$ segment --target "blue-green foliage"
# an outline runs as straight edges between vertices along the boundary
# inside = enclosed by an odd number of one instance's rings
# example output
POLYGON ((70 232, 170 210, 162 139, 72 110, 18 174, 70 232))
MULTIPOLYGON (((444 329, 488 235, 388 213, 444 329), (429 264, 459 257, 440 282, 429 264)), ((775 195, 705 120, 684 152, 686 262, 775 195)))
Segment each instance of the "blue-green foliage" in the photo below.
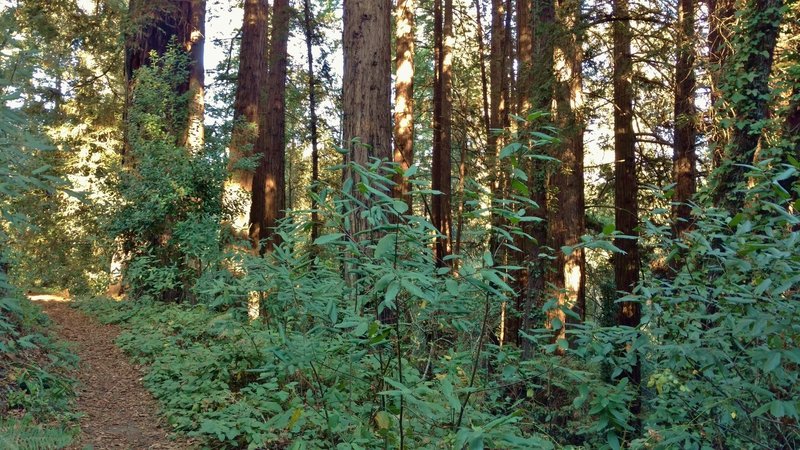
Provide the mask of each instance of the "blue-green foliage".
POLYGON ((118 186, 119 206, 110 225, 110 235, 123 238, 123 250, 130 259, 126 267, 125 280, 134 294, 176 299, 194 297, 190 290, 199 274, 220 260, 220 222, 222 214, 222 183, 226 175, 222 152, 210 146, 202 151, 194 153, 185 148, 182 142, 186 126, 188 93, 179 94, 188 74, 188 56, 180 48, 173 47, 160 57, 153 56, 153 64, 136 71, 127 123, 128 146, 118 186))

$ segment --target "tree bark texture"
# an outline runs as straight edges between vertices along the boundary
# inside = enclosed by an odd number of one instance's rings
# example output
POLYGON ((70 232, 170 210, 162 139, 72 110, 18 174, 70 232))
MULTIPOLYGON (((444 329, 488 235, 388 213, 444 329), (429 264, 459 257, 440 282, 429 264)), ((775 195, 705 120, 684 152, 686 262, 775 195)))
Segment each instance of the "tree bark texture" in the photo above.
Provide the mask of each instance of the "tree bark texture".
POLYGON ((480 61, 481 90, 482 104, 483 122, 485 129, 487 144, 491 138, 491 129, 489 99, 488 77, 486 71, 486 66, 484 57, 485 53, 484 34, 482 22, 483 13, 480 0, 475 0, 474 4, 476 11, 476 38, 480 61))
POLYGON ((237 167, 237 163, 243 158, 252 156, 258 135, 266 131, 259 128, 260 107, 264 93, 263 82, 267 68, 266 54, 267 36, 268 4, 266 0, 245 0, 237 84, 237 88, 235 93, 233 125, 229 150, 230 189, 234 197, 243 201, 242 211, 234 220, 234 227, 238 230, 246 230, 249 225, 249 213, 251 206, 253 171, 237 167))
MULTIPOLYGON (((390 86, 391 80, 391 63, 390 59, 391 37, 390 17, 391 5, 390 0, 344 0, 343 54, 344 58, 343 85, 343 146, 349 150, 344 161, 366 165, 372 157, 388 161, 392 159, 390 86)), ((361 216, 362 208, 368 207, 366 200, 355 188, 353 192, 362 204, 351 216, 351 233, 357 240, 368 227, 367 220, 361 216)), ((345 179, 352 179, 354 188, 359 184, 358 175, 348 168, 343 175, 345 179)))
POLYGON ((434 28, 442 34, 433 38, 438 48, 436 66, 436 84, 434 88, 434 102, 439 108, 435 108, 434 131, 435 135, 433 151, 432 172, 432 189, 441 192, 432 196, 432 221, 439 233, 435 243, 435 254, 437 265, 449 265, 445 258, 451 254, 452 238, 451 181, 452 119, 452 69, 453 9, 452 0, 437 0, 439 13, 438 18, 442 20, 441 25, 434 28))
POLYGON ((190 69, 188 85, 189 98, 188 110, 187 127, 183 145, 193 154, 201 153, 205 145, 204 122, 205 101, 204 103, 205 85, 204 52, 205 42, 205 30, 206 0, 191 0, 189 4, 190 10, 188 16, 189 20, 186 40, 184 45, 190 56, 190 69))
POLYGON ((285 96, 288 58, 287 51, 291 11, 288 0, 275 0, 273 5, 272 32, 270 43, 270 62, 266 83, 267 87, 266 106, 261 116, 261 127, 266 133, 260 133, 256 143, 256 150, 263 156, 253 178, 253 191, 250 221, 250 236, 252 240, 266 241, 261 248, 261 253, 271 251, 274 245, 280 244, 280 236, 273 231, 279 220, 285 216, 285 129, 286 113, 285 96))
MULTIPOLYGON (((190 56, 189 76, 175 94, 180 95, 190 91, 190 101, 188 106, 186 128, 176 138, 176 143, 194 151, 203 146, 204 80, 203 54, 205 26, 205 0, 177 1, 157 1, 131 0, 129 4, 129 16, 132 32, 126 36, 125 50, 126 110, 131 99, 132 85, 136 70, 151 63, 151 52, 159 56, 165 53, 171 41, 188 52, 190 56)), ((123 159, 128 152, 127 138, 123 151, 123 159)))
MULTIPOLYGON (((414 59, 415 49, 414 45, 415 17, 416 0, 397 0, 395 11, 395 39, 396 43, 395 72, 394 146, 394 161, 405 171, 413 164, 414 114, 413 94, 414 90, 414 59)), ((399 174, 394 177, 395 185, 393 196, 406 202, 411 214, 413 203, 410 195, 411 185, 399 174)))
MULTIPOLYGON (((309 0, 304 0, 304 29, 306 45, 306 54, 307 58, 309 99, 309 130, 311 145, 312 169, 312 189, 314 189, 316 195, 317 184, 319 180, 319 160, 318 141, 317 116, 316 107, 317 103, 316 98, 316 81, 314 67, 313 45, 315 38, 312 7, 309 0)), ((312 196, 312 222, 311 241, 313 242, 319 235, 320 222, 317 210, 319 206, 316 199, 316 196, 312 196)))
MULTIPOLYGON (((636 171, 635 137, 633 126, 633 87, 632 83, 633 69, 631 50, 632 37, 629 19, 619 19, 629 17, 628 0, 613 0, 613 14, 618 19, 612 24, 613 36, 613 80, 614 100, 615 194, 615 229, 627 236, 638 237, 638 185, 636 171)), ((639 280, 640 260, 637 240, 633 239, 617 238, 613 244, 626 253, 613 255, 615 285, 617 293, 623 297, 631 292, 639 280)), ((631 301, 618 302, 617 325, 632 327, 638 327, 641 317, 640 303, 631 301)), ((640 366, 637 362, 625 375, 635 387, 642 381, 640 366)), ((639 405, 638 398, 633 402, 633 410, 638 411, 639 405)))
MULTIPOLYGON (((501 0, 492 0, 490 51, 489 78, 490 90, 490 126, 492 130, 498 130, 503 128, 504 118, 507 114, 506 93, 507 88, 506 77, 507 72, 505 54, 506 54, 505 3, 501 0)), ((495 171, 500 142, 495 132, 489 135, 489 142, 487 160, 490 170, 495 171)), ((492 191, 496 193, 499 186, 499 178, 493 173, 491 183, 492 191)))
POLYGON ((557 328, 554 339, 565 339, 566 314, 562 309, 571 309, 583 318, 585 309, 585 258, 583 248, 574 249, 568 256, 561 250, 563 246, 576 246, 585 231, 585 204, 583 170, 583 136, 584 128, 581 66, 583 58, 578 28, 580 24, 580 0, 561 0, 557 2, 556 17, 560 29, 554 51, 555 75, 555 121, 562 133, 562 142, 556 150, 555 155, 560 161, 560 166, 549 176, 549 190, 553 191, 552 203, 548 202, 548 230, 550 245, 557 253, 551 280, 557 300, 557 307, 548 313, 550 327, 557 328))
POLYGON ((695 145, 697 120, 694 102, 696 85, 694 72, 695 52, 694 48, 695 42, 694 24, 695 10, 694 0, 678 0, 678 17, 676 39, 677 50, 675 74, 674 124, 673 180, 676 184, 673 211, 675 236, 679 236, 689 228, 691 208, 687 203, 691 200, 696 190, 696 157, 695 145))

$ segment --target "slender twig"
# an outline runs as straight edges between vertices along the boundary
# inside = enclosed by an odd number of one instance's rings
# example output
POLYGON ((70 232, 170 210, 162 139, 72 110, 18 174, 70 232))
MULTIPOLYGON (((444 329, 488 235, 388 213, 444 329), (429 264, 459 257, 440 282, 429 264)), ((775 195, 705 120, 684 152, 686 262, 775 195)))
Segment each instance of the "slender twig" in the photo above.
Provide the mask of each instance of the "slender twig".
POLYGON ((467 391, 461 406, 457 423, 455 428, 460 428, 465 410, 470 397, 472 386, 473 388, 479 363, 487 327, 490 305, 490 299, 489 294, 487 291, 485 301, 484 314, 478 344, 478 346, 467 391))

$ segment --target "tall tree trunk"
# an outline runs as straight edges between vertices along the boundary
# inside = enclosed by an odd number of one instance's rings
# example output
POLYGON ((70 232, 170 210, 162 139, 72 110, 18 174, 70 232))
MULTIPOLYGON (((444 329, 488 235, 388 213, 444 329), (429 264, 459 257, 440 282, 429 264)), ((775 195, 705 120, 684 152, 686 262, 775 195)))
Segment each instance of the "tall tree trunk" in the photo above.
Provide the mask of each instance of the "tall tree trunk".
POLYGON ((781 9, 783 4, 782 0, 749 0, 744 15, 739 19, 741 24, 734 42, 735 52, 729 59, 731 66, 727 71, 731 74, 745 73, 744 84, 739 86, 732 82, 725 83, 723 91, 736 123, 732 128, 730 143, 726 146, 725 157, 720 168, 716 171, 715 202, 733 212, 738 211, 744 203, 745 193, 740 184, 745 181, 747 169, 741 165, 754 164, 761 141, 762 132, 770 116, 769 105, 771 94, 769 83, 782 16, 781 9), (741 69, 734 69, 735 65, 740 65, 741 69))
POLYGON ((694 43, 694 0, 678 0, 678 9, 677 52, 675 76, 674 125, 673 180, 676 184, 673 213, 675 235, 679 236, 689 228, 691 208, 687 203, 693 196, 696 190, 696 159, 695 144, 696 134, 695 87, 694 64, 695 58, 694 43))
MULTIPOLYGON (((491 25, 489 70, 490 102, 489 115, 490 131, 485 157, 488 174, 488 182, 492 196, 492 209, 501 207, 499 201, 503 196, 503 180, 502 171, 499 164, 499 155, 503 141, 497 132, 503 129, 507 112, 507 92, 506 45, 507 31, 505 25, 505 2, 501 0, 491 0, 491 25)), ((490 252, 494 255, 496 260, 503 260, 501 241, 499 235, 493 232, 490 241, 490 252)), ((501 216, 493 211, 491 219, 493 227, 501 227, 503 221, 501 216)))
MULTIPOLYGON (((130 32, 126 34, 124 72, 126 84, 126 102, 123 114, 123 122, 127 122, 127 113, 130 106, 135 72, 140 68, 151 64, 151 54, 159 56, 165 53, 170 42, 174 38, 180 44, 186 42, 186 31, 189 18, 186 14, 189 10, 164 1, 129 0, 129 8, 130 32)), ((122 156, 124 165, 130 162, 130 146, 126 126, 122 156)), ((187 81, 176 95, 184 94, 189 85, 187 81)), ((179 143, 183 136, 176 136, 176 143, 179 143)))
MULTIPOLYGON (((397 0, 395 12, 396 48, 395 108, 394 115, 394 161, 404 170, 408 169, 413 163, 414 118, 413 99, 414 87, 413 83, 414 73, 414 62, 415 0, 397 0)), ((394 197, 402 199, 407 203, 410 215, 412 208, 412 199, 410 195, 411 185, 399 174, 394 177, 396 185, 394 189, 394 197)))
POLYGON ((453 15, 452 0, 445 0, 442 9, 441 0, 437 0, 441 26, 434 28, 442 31, 440 36, 435 36, 436 45, 440 47, 437 53, 436 70, 437 74, 434 92, 434 103, 438 105, 437 116, 434 120, 434 140, 432 170, 432 188, 441 193, 432 197, 432 214, 433 224, 439 232, 440 236, 436 238, 435 251, 437 265, 449 265, 445 258, 451 254, 452 235, 451 188, 452 114, 452 45, 453 15))
POLYGON ((562 162, 548 180, 553 193, 554 206, 548 204, 550 245, 557 253, 551 281, 557 298, 557 308, 548 312, 548 325, 556 330, 555 339, 565 339, 566 314, 563 309, 570 309, 583 318, 585 309, 585 256, 582 248, 575 249, 568 255, 561 250, 563 246, 573 247, 580 243, 580 237, 585 233, 585 206, 583 168, 583 134, 584 130, 581 65, 583 58, 579 30, 580 22, 580 0, 559 0, 556 12, 560 29, 555 62, 555 119, 564 139, 554 155, 562 162))
POLYGON ((235 230, 246 230, 249 224, 253 178, 253 171, 238 168, 237 164, 241 159, 252 155, 258 135, 267 131, 259 128, 260 108, 264 91, 262 81, 267 68, 266 55, 267 36, 268 4, 266 0, 246 0, 244 6, 244 16, 240 50, 237 88, 235 93, 233 127, 229 149, 230 188, 236 199, 247 200, 241 212, 234 220, 235 230))
MULTIPOLYGON (((313 12, 311 8, 310 0, 304 0, 304 29, 306 44, 306 50, 308 69, 309 110, 309 127, 311 144, 312 168, 312 188, 316 195, 317 184, 319 181, 319 159, 316 102, 316 82, 314 68, 313 45, 314 40, 313 17, 313 12)), ((312 243, 319 235, 319 227, 320 229, 319 216, 317 210, 319 206, 315 195, 312 198, 312 224, 311 237, 312 243)))
POLYGON ((514 69, 515 47, 514 35, 512 31, 512 23, 513 12, 515 8, 515 0, 505 0, 504 14, 504 55, 505 67, 504 78, 503 101, 506 106, 506 113, 502 119, 503 126, 507 128, 511 125, 509 113, 516 113, 516 99, 513 94, 516 88, 516 82, 514 69))
MULTIPOLYGON (((616 230, 628 236, 638 236, 638 186, 636 173, 635 148, 636 143, 633 127, 633 101, 631 39, 628 0, 613 0, 613 14, 616 19, 613 24, 613 64, 615 175, 615 218, 616 230)), ((626 253, 613 255, 616 292, 623 296, 631 292, 639 280, 640 261, 637 239, 616 239, 613 244, 626 253)), ((641 319, 640 303, 625 301, 620 303, 617 315, 617 324, 637 328, 641 319)), ((641 380, 640 367, 638 361, 626 375, 633 386, 638 386, 641 380)), ((638 398, 634 403, 633 411, 638 413, 638 398)))
POLYGON ((261 253, 271 251, 274 245, 280 244, 280 236, 273 231, 279 220, 284 217, 285 203, 285 122, 286 116, 285 93, 288 57, 287 50, 291 12, 288 0, 274 0, 272 30, 270 45, 270 59, 269 70, 266 82, 267 87, 266 110, 261 114, 262 120, 260 126, 266 133, 259 133, 259 138, 256 143, 256 150, 263 155, 253 180, 253 191, 250 221, 250 239, 261 241, 269 239, 260 249, 261 253))
POLYGON ((203 149, 205 143, 204 126, 204 118, 205 104, 204 100, 205 86, 204 54, 205 34, 206 0, 192 0, 189 4, 190 10, 188 16, 189 20, 186 35, 185 47, 190 55, 190 69, 188 85, 188 90, 190 97, 188 108, 187 127, 183 145, 193 154, 199 154, 203 149))
MULTIPOLYGON (((343 147, 349 149, 344 161, 366 165, 373 156, 386 161, 392 160, 390 103, 391 63, 390 20, 391 4, 389 0, 344 0, 344 16, 343 47, 344 53, 343 90, 343 147)), ((351 232, 355 239, 362 239, 362 231, 368 230, 368 223, 361 215, 362 208, 356 208, 351 217, 351 232)), ((345 179, 352 179, 354 187, 358 185, 358 175, 348 169, 343 175, 345 179)), ((354 188, 354 195, 364 201, 363 196, 354 188)))
POLYGON ((481 6, 481 0, 475 0, 474 4, 476 11, 476 38, 478 47, 481 81, 481 89, 483 120, 487 141, 487 145, 491 138, 491 126, 489 109, 489 93, 487 73, 486 74, 484 34, 482 22, 483 12, 481 6))
MULTIPOLYGON (((125 104, 123 111, 124 134, 122 151, 122 167, 132 166, 132 152, 128 127, 128 111, 131 106, 136 70, 152 64, 152 55, 160 56, 164 54, 172 40, 185 49, 195 52, 191 55, 193 59, 202 55, 202 31, 192 34, 193 26, 204 27, 204 1, 195 0, 186 4, 161 0, 160 1, 130 0, 128 13, 129 31, 125 36, 124 54, 125 104), (196 46, 192 42, 192 37, 198 37, 199 42, 196 46), (197 8, 197 15, 192 13, 197 8)), ((109 293, 118 294, 122 292, 121 275, 127 259, 125 245, 122 238, 118 238, 115 244, 116 249, 111 261, 109 293)), ((190 86, 198 87, 202 99, 202 74, 194 73, 194 63, 189 76, 175 91, 176 96, 186 93, 190 86)), ((185 145, 189 132, 188 128, 183 130, 177 130, 174 137, 176 145, 185 145)), ((197 114, 197 98, 193 97, 191 104, 197 114)))
MULTIPOLYGON (((492 0, 491 4, 492 8, 489 75, 490 93, 490 126, 492 130, 498 130, 503 128, 504 118, 507 114, 506 93, 507 88, 506 77, 507 72, 505 56, 506 52, 505 3, 501 0, 492 0)), ((497 156, 499 152, 500 141, 494 131, 489 138, 489 153, 486 158, 490 171, 496 171, 497 156)), ((492 191, 496 193, 499 186, 499 177, 493 173, 491 180, 492 191)))
MULTIPOLYGON (((533 72, 533 56, 532 4, 531 0, 516 0, 517 38, 517 44, 518 72, 516 84, 516 111, 518 115, 524 115, 531 109, 533 72)), ((516 273, 515 285, 516 297, 512 307, 508 308, 505 315, 505 339, 520 345, 524 342, 520 333, 526 312, 530 313, 531 292, 529 290, 530 279, 531 249, 533 243, 526 236, 515 236, 515 246, 521 250, 513 253, 513 259, 516 265, 523 267, 516 273)), ((528 158, 520 160, 521 169, 527 174, 529 184, 533 175, 533 163, 528 158)), ((520 135, 523 141, 527 139, 528 124, 517 123, 522 127, 520 135)), ((524 221, 521 226, 526 234, 530 234, 533 230, 533 224, 524 221)))
MULTIPOLYGON (((521 95, 525 95, 527 100, 519 99, 520 112, 524 113, 529 109, 550 113, 554 94, 554 46, 555 12, 553 0, 533 0, 530 15, 530 58, 524 57, 528 31, 519 24, 520 44, 519 57, 521 62, 517 85, 521 95)), ((528 176, 528 186, 530 197, 538 206, 529 213, 539 221, 528 224, 526 231, 532 238, 523 249, 526 256, 525 264, 527 268, 525 284, 519 283, 519 289, 523 292, 520 329, 526 332, 539 324, 531 323, 531 314, 535 307, 541 307, 544 303, 544 295, 546 287, 547 262, 539 257, 548 243, 547 210, 547 178, 546 167, 541 161, 533 160, 530 164, 528 176)), ((530 341, 520 338, 524 358, 531 358, 533 349, 530 341)), ((527 124, 528 127, 534 127, 547 123, 542 120, 527 124)))

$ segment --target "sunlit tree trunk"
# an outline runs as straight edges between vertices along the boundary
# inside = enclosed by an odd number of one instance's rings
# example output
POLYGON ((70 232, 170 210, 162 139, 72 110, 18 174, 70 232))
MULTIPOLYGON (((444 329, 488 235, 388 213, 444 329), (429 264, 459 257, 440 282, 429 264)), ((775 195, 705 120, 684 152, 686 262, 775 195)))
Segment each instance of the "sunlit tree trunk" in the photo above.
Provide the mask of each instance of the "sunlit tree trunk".
POLYGON ((273 5, 272 30, 270 42, 270 57, 269 70, 266 81, 267 89, 266 108, 262 115, 260 127, 266 131, 256 140, 256 151, 263 155, 253 179, 253 191, 250 221, 250 238, 255 241, 264 241, 260 252, 270 252, 274 245, 280 244, 280 237, 274 230, 278 221, 284 216, 285 204, 285 127, 286 113, 285 96, 288 58, 287 50, 291 12, 288 0, 275 0, 273 5))
POLYGON ((562 133, 562 141, 554 155, 562 162, 549 177, 549 188, 554 192, 552 204, 548 203, 550 246, 556 250, 556 257, 551 279, 557 299, 557 307, 548 312, 548 326, 556 330, 555 339, 565 339, 566 314, 563 309, 570 309, 583 318, 585 308, 585 258, 583 248, 574 249, 569 255, 560 250, 565 246, 573 247, 580 243, 580 237, 585 233, 585 206, 583 168, 583 135, 584 129, 581 63, 583 59, 581 45, 577 28, 580 24, 580 0, 561 0, 557 3, 556 16, 561 31, 555 47, 555 120, 562 133))
POLYGON ((259 129, 259 110, 264 91, 262 82, 267 66, 265 58, 267 53, 265 47, 268 41, 267 36, 268 4, 266 0, 246 0, 244 6, 244 16, 239 61, 239 66, 234 105, 233 127, 229 149, 230 190, 234 197, 245 202, 242 206, 242 211, 234 220, 235 230, 246 230, 249 225, 249 214, 251 203, 253 171, 237 168, 237 163, 241 158, 251 156, 259 133, 266 132, 259 129))
MULTIPOLYGON (((151 64, 151 54, 162 55, 167 49, 169 43, 173 38, 180 42, 184 42, 183 27, 188 18, 183 15, 185 11, 165 1, 129 0, 129 31, 125 36, 125 61, 124 72, 126 84, 126 102, 123 114, 123 121, 127 123, 127 113, 130 106, 135 73, 138 69, 151 64)), ((122 158, 124 165, 130 162, 130 146, 126 125, 122 158)))
MULTIPOLYGON (((124 53, 125 105, 123 112, 123 146, 121 150, 123 167, 128 168, 134 164, 127 123, 128 119, 128 111, 131 106, 136 71, 152 63, 152 55, 161 56, 166 52, 170 42, 174 39, 177 45, 187 49, 191 48, 189 44, 191 36, 193 3, 181 3, 162 0, 158 1, 130 0, 128 7, 129 30, 125 35, 124 53)), ((122 294, 121 275, 127 259, 125 245, 122 238, 118 238, 115 243, 115 253, 112 257, 110 270, 111 278, 108 292, 113 295, 122 294)), ((185 145, 189 129, 175 130, 175 145, 185 145)), ((188 76, 176 91, 174 95, 182 95, 188 90, 191 82, 188 76)), ((200 23, 199 16, 196 23, 200 23)))
POLYGON ((189 97, 187 124, 186 134, 184 140, 185 146, 192 154, 199 154, 205 145, 204 124, 204 118, 205 104, 204 100, 205 90, 205 77, 204 60, 206 0, 192 0, 188 3, 190 10, 188 16, 188 28, 184 45, 190 56, 190 67, 188 87, 189 97))
POLYGON ((453 15, 452 0, 445 0, 442 7, 441 0, 437 0, 437 6, 434 20, 442 20, 441 24, 434 27, 436 33, 437 29, 440 34, 434 38, 437 49, 437 57, 435 69, 437 73, 434 89, 435 116, 434 121, 434 140, 432 170, 432 188, 441 193, 432 197, 432 216, 433 224, 437 229, 441 236, 436 239, 435 250, 436 261, 438 265, 450 265, 445 259, 451 253, 452 235, 451 188, 452 113, 452 25, 453 15))
POLYGON ((677 237, 689 228, 691 207, 687 203, 693 196, 696 190, 696 158, 695 144, 696 134, 695 85, 694 64, 695 60, 694 41, 694 0, 679 0, 678 5, 677 40, 676 38, 677 52, 675 74, 674 127, 673 180, 676 184, 673 210, 674 230, 677 237))
MULTIPOLYGON (((552 0, 533 0, 528 11, 518 11, 519 51, 520 68, 517 83, 520 114, 532 110, 550 113, 552 106, 554 91, 554 34, 555 26, 554 5, 552 0), (526 30, 523 21, 527 13, 530 23, 530 31, 526 30), (530 56, 524 56, 529 52, 530 56)), ((524 264, 526 269, 523 279, 517 283, 520 294, 521 315, 520 330, 527 331, 540 325, 532 323, 531 318, 532 312, 543 305, 546 285, 547 261, 539 257, 548 243, 546 167, 541 161, 533 160, 526 169, 528 173, 528 181, 527 185, 531 199, 539 206, 528 213, 540 220, 525 224, 525 231, 531 236, 532 240, 526 240, 522 248, 525 256, 524 264)), ((532 355, 533 348, 530 342, 519 337, 525 359, 532 355)), ((526 124, 533 129, 549 122, 549 118, 526 124)))
POLYGON ((487 144, 491 138, 491 126, 490 117, 488 77, 486 71, 484 34, 482 22, 483 14, 481 6, 481 0, 475 0, 474 4, 476 11, 476 39, 478 48, 480 69, 482 108, 483 118, 483 124, 485 129, 487 144))
MULTIPOLYGON (((344 162, 354 162, 366 165, 373 156, 386 161, 392 160, 390 85, 391 81, 390 40, 390 22, 391 4, 389 0, 344 0, 344 25, 343 40, 344 60, 343 83, 343 145, 348 151, 344 162)), ((351 217, 351 233, 357 240, 368 227, 366 219, 361 217, 361 208, 356 208, 351 217)), ((343 175, 345 179, 352 179, 355 187, 358 183, 358 175, 347 169, 343 175)), ((354 189, 354 195, 364 201, 358 191, 354 189)))
MULTIPOLYGON (((415 0, 397 0, 395 11, 396 48, 395 69, 394 153, 394 161, 404 170, 408 169, 413 163, 414 135, 414 115, 413 100, 414 86, 413 82, 414 74, 414 62, 415 0)), ((397 175, 395 179, 394 197, 404 199, 408 205, 410 214, 413 202, 409 194, 411 188, 410 183, 404 181, 403 176, 397 175)))

